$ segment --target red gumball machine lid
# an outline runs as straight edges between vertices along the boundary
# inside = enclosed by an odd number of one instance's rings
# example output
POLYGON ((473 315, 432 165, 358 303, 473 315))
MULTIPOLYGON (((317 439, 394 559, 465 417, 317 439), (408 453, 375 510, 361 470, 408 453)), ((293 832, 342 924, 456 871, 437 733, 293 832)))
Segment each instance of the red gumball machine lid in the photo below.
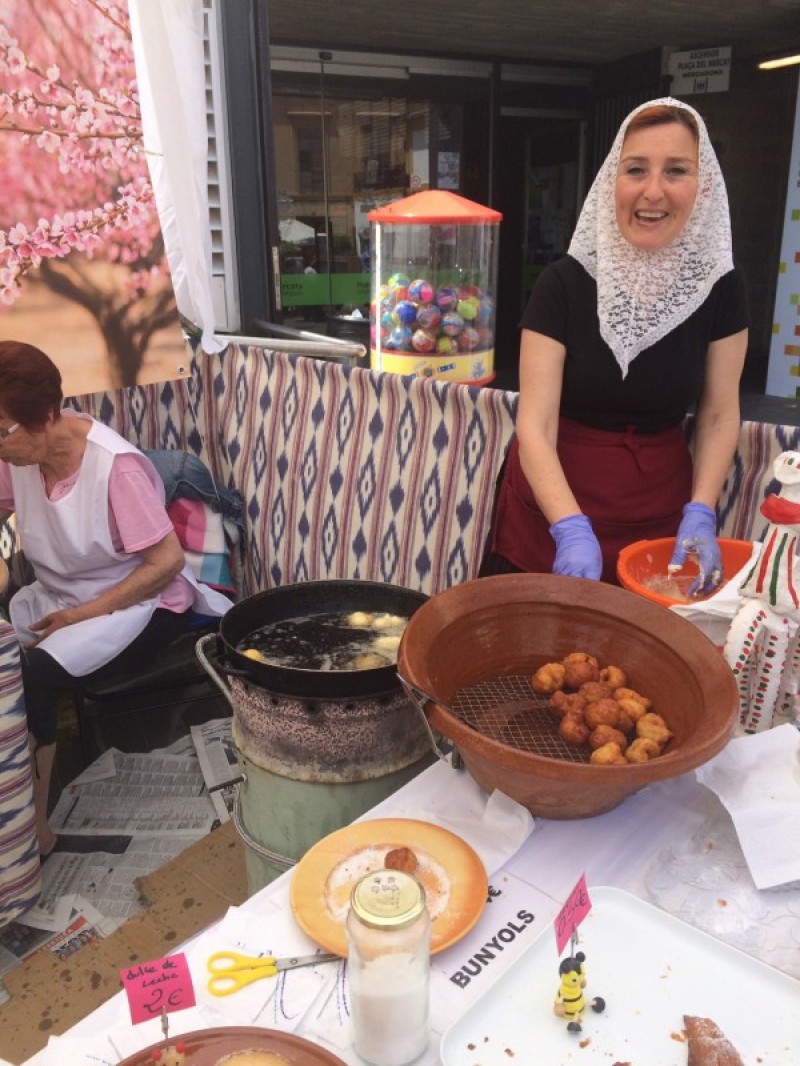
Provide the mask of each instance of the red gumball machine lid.
POLYGON ((459 223, 474 224, 499 223, 503 217, 502 213, 445 190, 431 190, 417 193, 372 211, 367 216, 369 221, 392 224, 436 224, 459 223))

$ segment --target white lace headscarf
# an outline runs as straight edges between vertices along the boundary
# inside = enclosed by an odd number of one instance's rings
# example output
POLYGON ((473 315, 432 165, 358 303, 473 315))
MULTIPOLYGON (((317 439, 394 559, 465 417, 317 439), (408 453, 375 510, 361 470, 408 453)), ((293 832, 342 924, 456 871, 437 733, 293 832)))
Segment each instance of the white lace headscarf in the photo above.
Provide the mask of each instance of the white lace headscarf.
POLYGON ((731 229, 727 194, 721 170, 701 116, 684 102, 671 98, 660 98, 640 105, 626 117, 584 203, 568 252, 597 280, 600 333, 611 349, 625 378, 631 362, 640 352, 656 343, 694 313, 704 302, 717 280, 733 268, 731 229), (694 206, 683 230, 673 244, 657 250, 636 249, 621 235, 615 215, 615 185, 624 137, 631 119, 645 108, 666 105, 688 111, 694 118, 699 132, 698 185, 694 206))

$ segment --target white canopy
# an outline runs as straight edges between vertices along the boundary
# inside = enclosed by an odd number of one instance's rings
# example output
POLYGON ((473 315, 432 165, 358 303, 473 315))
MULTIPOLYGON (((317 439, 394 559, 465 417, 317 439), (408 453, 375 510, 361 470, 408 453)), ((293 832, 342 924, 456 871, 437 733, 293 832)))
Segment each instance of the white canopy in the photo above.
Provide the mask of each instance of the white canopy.
POLYGON ((205 109, 205 84, 202 0, 129 0, 133 45, 142 118, 143 140, 178 308, 186 318, 202 327, 202 349, 207 352, 221 351, 226 345, 215 336, 211 278, 211 245, 207 183, 208 143, 205 109))

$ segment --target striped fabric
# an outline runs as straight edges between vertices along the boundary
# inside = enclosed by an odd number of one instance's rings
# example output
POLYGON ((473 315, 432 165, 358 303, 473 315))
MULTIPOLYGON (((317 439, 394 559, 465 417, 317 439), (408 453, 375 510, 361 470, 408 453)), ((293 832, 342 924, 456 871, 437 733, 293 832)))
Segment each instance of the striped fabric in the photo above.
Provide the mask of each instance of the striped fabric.
POLYGON ((774 461, 781 452, 800 450, 800 427, 748 421, 742 424, 736 453, 718 505, 719 531, 722 536, 748 540, 763 540, 769 522, 760 512, 760 506, 768 494, 780 492, 780 484, 773 476, 772 468, 774 461))
POLYGON ((198 353, 188 380, 76 398, 73 405, 94 415, 142 448, 176 447, 195 451, 218 479, 244 493, 247 517, 243 585, 244 595, 294 581, 331 578, 385 581, 431 593, 476 575, 488 527, 496 479, 513 430, 517 394, 385 374, 266 350, 232 345, 217 357, 198 353))
MULTIPOLYGON (((399 377, 260 349, 232 345, 218 356, 196 354, 187 380, 76 398, 72 403, 112 426, 140 448, 180 447, 199 455, 217 479, 245 493, 248 519, 243 591, 247 595, 269 586, 307 578, 339 577, 393 581, 431 593, 475 574, 489 521, 494 482, 512 432, 517 394, 399 377)), ((800 449, 800 427, 744 422, 739 444, 718 508, 721 536, 762 540, 768 524, 759 511, 760 502, 778 486, 772 477, 772 462, 782 451, 800 449)))
POLYGON ((497 474, 513 430, 513 406, 503 393, 367 371, 333 363, 252 350, 247 357, 224 361, 226 403, 221 410, 220 434, 227 441, 234 482, 245 495, 248 519, 245 567, 250 587, 260 589, 296 581, 341 578, 387 582, 431 593, 475 576, 486 534, 497 474), (245 370, 248 388, 240 387, 245 370))
POLYGON ((5 925, 37 902, 41 889, 41 872, 36 834, 27 725, 22 690, 19 646, 13 629, 7 621, 0 621, 0 925, 5 925))

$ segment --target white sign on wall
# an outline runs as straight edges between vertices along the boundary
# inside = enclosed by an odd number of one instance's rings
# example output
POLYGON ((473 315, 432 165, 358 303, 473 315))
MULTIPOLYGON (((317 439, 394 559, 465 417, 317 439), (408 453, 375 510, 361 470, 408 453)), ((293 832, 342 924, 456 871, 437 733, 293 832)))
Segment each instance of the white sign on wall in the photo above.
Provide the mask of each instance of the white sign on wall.
POLYGON ((716 47, 673 53, 669 58, 668 72, 672 76, 671 95, 676 96, 726 91, 729 87, 731 57, 732 47, 716 47))
POLYGON ((800 196, 800 90, 797 97, 792 150, 790 161, 782 243, 779 262, 767 380, 766 394, 796 400, 800 395, 800 299, 800 196))

